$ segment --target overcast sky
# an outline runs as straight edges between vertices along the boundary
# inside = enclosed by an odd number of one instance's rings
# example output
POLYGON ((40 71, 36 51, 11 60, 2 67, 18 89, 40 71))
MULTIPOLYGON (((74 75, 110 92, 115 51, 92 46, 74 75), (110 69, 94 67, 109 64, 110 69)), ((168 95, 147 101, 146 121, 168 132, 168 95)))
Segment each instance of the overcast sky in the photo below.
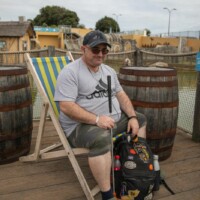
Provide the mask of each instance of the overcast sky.
POLYGON ((39 10, 43 7, 48 5, 50 6, 54 5, 64 7, 72 11, 76 12, 80 20, 79 23, 84 24, 86 28, 95 28, 95 25, 98 20, 106 16, 111 17, 118 21, 121 31, 143 30, 145 28, 149 29, 152 34, 163 33, 167 33, 168 29, 169 12, 162 8, 166 7, 170 9, 176 8, 177 10, 171 12, 171 23, 170 30, 171 32, 188 31, 200 31, 200 0, 30 0, 0 0, 0 21, 17 21, 19 16, 25 16, 26 19, 33 19, 39 14, 39 10))

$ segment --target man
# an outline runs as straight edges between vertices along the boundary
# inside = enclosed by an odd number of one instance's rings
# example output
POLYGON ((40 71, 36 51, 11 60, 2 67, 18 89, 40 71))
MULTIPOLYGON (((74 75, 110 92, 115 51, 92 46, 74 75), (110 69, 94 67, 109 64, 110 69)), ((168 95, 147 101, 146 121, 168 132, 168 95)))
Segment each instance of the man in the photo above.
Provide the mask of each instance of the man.
POLYGON ((82 47, 81 45, 82 57, 71 63, 60 72, 58 79, 55 94, 55 101, 59 101, 60 111, 60 115, 59 119, 62 127, 71 145, 77 147, 84 147, 89 149, 88 162, 93 175, 100 188, 103 200, 110 200, 114 199, 110 181, 111 163, 111 128, 114 135, 125 131, 130 132, 134 135, 137 134, 142 137, 145 137, 146 125, 146 120, 144 115, 135 112, 130 100, 123 90, 119 82, 115 71, 108 66, 103 64, 103 62, 108 52, 108 47, 111 47, 103 33, 99 31, 91 31, 84 37, 82 47), (109 113, 107 76, 111 76, 112 104, 112 114, 109 113))

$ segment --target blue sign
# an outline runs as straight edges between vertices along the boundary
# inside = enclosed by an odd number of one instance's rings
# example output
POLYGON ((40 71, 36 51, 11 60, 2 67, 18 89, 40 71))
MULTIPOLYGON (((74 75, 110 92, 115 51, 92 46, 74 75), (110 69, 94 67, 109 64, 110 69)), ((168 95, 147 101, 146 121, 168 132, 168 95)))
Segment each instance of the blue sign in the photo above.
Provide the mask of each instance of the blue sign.
POLYGON ((198 52, 196 56, 196 70, 199 71, 200 71, 200 52, 198 52))

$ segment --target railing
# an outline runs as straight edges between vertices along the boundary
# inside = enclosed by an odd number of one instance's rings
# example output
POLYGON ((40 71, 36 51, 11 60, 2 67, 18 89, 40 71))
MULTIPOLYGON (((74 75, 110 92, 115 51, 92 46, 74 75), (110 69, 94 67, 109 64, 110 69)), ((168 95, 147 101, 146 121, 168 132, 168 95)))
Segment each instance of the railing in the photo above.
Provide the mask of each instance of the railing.
POLYGON ((140 50, 141 57, 141 61, 143 66, 148 66, 153 63, 158 62, 165 62, 170 64, 171 65, 176 64, 180 64, 183 66, 190 66, 192 65, 193 67, 196 61, 196 56, 197 52, 183 53, 169 53, 153 52, 144 50, 140 50))
POLYGON ((169 33, 163 33, 150 35, 152 36, 171 37, 180 37, 195 38, 200 39, 200 31, 184 31, 180 32, 170 32, 170 35, 167 34, 169 33))
POLYGON ((37 57, 54 56, 52 55, 59 56, 66 55, 66 53, 67 51, 60 49, 56 49, 53 47, 47 47, 49 48, 44 48, 39 50, 21 51, 12 52, 6 51, 0 51, 0 64, 1 66, 6 65, 23 65, 25 64, 24 55, 25 53, 29 53, 31 57, 37 57))
MULTIPOLYGON (((115 53, 110 52, 107 56, 107 57, 104 63, 111 66, 118 72, 119 72, 120 67, 127 66, 127 65, 131 66, 135 65, 136 61, 137 58, 135 56, 136 50, 132 50, 132 51, 121 52, 115 53)), ((74 59, 76 59, 82 56, 82 54, 81 52, 77 52, 71 51, 72 55, 73 55, 74 59)))
POLYGON ((27 53, 31 53, 29 54, 33 57, 39 57, 46 56, 47 54, 47 48, 46 48, 39 50, 23 51, 12 52, 0 51, 0 65, 20 65, 25 63, 24 58, 24 54, 27 53))

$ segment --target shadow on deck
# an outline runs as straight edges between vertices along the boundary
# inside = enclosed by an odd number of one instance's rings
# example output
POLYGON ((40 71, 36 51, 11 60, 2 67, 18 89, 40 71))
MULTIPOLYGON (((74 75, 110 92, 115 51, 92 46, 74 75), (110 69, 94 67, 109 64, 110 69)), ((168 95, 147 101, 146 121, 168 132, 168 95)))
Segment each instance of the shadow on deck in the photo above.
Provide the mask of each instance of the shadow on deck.
MULTIPOLYGON (((15 162, 8 164, 0 165, 0 200, 58 200, 86 200, 77 178, 68 159, 66 158, 61 158, 59 159, 29 163, 15 162)), ((170 158, 164 161, 160 162, 161 170, 164 175, 166 181, 176 194, 172 196, 162 184, 159 191, 155 193, 154 198, 156 200, 187 200, 185 199, 200 200, 200 144, 192 141, 190 135, 178 129, 172 154, 170 158)), ((58 140, 57 136, 55 134, 55 130, 51 121, 47 121, 45 131, 45 137, 43 141, 43 145, 46 146, 58 140)), ((87 162, 87 156, 79 156, 78 161, 91 187, 95 185, 95 182, 90 172, 87 162)), ((31 151, 33 151, 38 126, 38 122, 34 122, 31 151)), ((99 193, 95 199, 100 200, 101 198, 99 193)))

